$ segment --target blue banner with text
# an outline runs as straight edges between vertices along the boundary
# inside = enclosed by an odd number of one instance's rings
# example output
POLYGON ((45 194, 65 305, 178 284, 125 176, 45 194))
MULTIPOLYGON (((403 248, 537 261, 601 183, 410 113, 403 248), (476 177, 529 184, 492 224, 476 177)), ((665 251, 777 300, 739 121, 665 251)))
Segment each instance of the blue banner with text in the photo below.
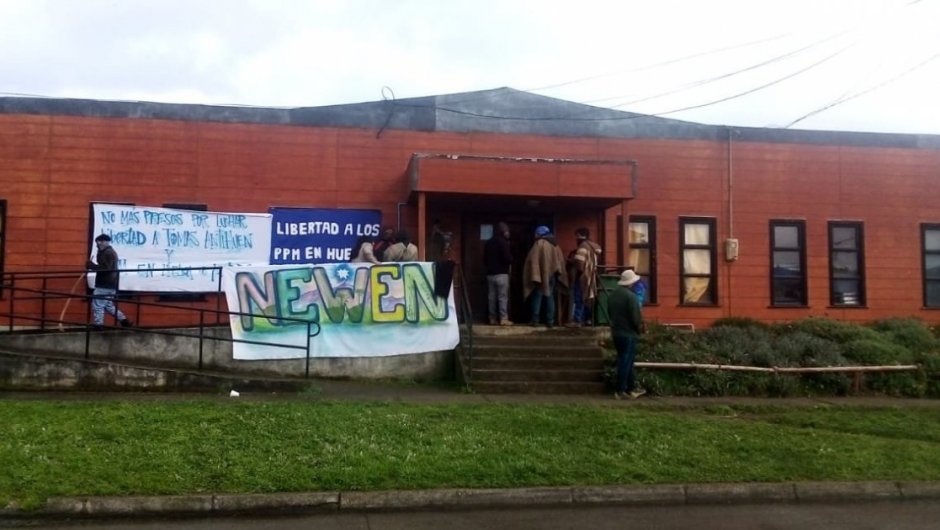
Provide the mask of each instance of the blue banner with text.
POLYGON ((374 240, 378 237, 381 225, 381 212, 377 210, 351 209, 281 208, 269 208, 272 218, 270 264, 310 264, 344 262, 351 260, 351 252, 358 238, 365 235, 374 240))

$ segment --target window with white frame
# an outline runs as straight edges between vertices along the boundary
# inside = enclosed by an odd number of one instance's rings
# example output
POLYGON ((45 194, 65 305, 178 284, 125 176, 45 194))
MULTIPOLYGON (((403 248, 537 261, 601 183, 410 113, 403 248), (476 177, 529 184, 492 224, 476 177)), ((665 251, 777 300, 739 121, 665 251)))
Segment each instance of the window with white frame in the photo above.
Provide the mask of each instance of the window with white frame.
POLYGON ((634 270, 647 283, 647 298, 646 303, 656 303, 657 299, 656 262, 656 224, 655 217, 649 216, 629 216, 629 253, 626 265, 634 270))
POLYGON ((685 305, 717 305, 717 264, 715 218, 680 218, 680 304, 685 305))
MULTIPOLYGON (((2 276, 4 270, 4 266, 6 231, 6 200, 0 199, 0 276, 2 276)), ((2 297, 3 293, 0 289, 0 297, 2 297)))

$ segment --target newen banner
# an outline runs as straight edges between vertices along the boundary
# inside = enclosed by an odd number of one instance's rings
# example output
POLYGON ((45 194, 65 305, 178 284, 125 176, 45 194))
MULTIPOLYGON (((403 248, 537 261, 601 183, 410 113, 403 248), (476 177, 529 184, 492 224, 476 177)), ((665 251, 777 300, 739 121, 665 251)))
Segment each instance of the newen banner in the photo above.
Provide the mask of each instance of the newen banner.
POLYGON ((231 316, 232 337, 238 341, 233 344, 233 358, 244 360, 306 358, 308 343, 311 357, 352 357, 383 356, 449 350, 457 346, 459 334, 452 288, 447 298, 434 296, 434 264, 413 262, 376 265, 343 263, 295 266, 233 267, 223 269, 223 283, 229 310, 245 314, 231 316), (308 322, 318 324, 320 333, 308 338, 308 330, 316 331, 318 326, 308 326, 308 322))

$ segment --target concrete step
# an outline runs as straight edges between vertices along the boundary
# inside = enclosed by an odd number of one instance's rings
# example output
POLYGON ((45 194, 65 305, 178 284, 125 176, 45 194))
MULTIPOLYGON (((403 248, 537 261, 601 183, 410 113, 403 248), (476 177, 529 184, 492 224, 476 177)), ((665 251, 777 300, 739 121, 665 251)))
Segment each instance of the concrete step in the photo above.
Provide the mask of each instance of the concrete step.
POLYGON ((481 381, 473 383, 472 388, 474 392, 482 394, 507 394, 511 393, 522 394, 584 394, 600 395, 606 391, 606 384, 602 382, 537 382, 533 381, 521 382, 481 381))
POLYGON ((589 382, 602 381, 602 370, 578 370, 574 369, 556 370, 518 369, 478 369, 474 366, 472 373, 474 383, 490 381, 519 382, 537 382, 541 381, 552 382, 589 382))
MULTIPOLYGON (((537 358, 560 359, 576 358, 581 359, 602 359, 604 350, 598 346, 582 345, 532 344, 485 344, 479 345, 474 343, 472 351, 474 358, 485 357, 516 358, 537 358)), ((465 343, 462 348, 465 356, 468 352, 468 347, 465 343)))
MULTIPOLYGON (((605 328, 571 328, 557 327, 550 329, 544 327, 538 328, 527 326, 513 326, 509 327, 493 326, 487 326, 482 328, 474 327, 472 333, 474 342, 501 341, 505 340, 568 343, 596 343, 609 336, 609 330, 605 328)), ((468 330, 463 328, 460 333, 462 341, 467 341, 469 334, 468 330)))
POLYGON ((591 370, 602 371, 604 363, 600 357, 566 358, 557 358, 541 356, 531 357, 522 357, 478 356, 474 355, 472 366, 474 370, 498 369, 507 370, 591 370))
MULTIPOLYGON (((474 348, 503 346, 514 347, 520 346, 533 348, 544 347, 553 349, 566 348, 599 348, 603 346, 598 340, 594 340, 590 338, 568 339, 564 338, 542 338, 538 337, 526 338, 520 338, 474 337, 472 343, 474 348)), ((461 338, 461 344, 465 346, 469 345, 470 341, 465 338, 461 338)))

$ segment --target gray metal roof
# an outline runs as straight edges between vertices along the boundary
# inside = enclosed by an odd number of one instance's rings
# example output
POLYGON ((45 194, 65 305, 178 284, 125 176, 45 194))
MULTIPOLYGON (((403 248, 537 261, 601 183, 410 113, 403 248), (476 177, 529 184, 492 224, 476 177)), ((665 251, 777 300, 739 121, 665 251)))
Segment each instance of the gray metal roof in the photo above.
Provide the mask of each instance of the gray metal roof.
POLYGON ((459 132, 482 132, 577 137, 724 140, 732 130, 736 141, 919 148, 940 149, 940 135, 928 135, 799 130, 708 125, 585 105, 504 87, 490 90, 423 97, 316 107, 279 108, 68 99, 13 97, 0 98, 0 114, 65 115, 116 118, 147 118, 172 120, 366 128, 459 132))

